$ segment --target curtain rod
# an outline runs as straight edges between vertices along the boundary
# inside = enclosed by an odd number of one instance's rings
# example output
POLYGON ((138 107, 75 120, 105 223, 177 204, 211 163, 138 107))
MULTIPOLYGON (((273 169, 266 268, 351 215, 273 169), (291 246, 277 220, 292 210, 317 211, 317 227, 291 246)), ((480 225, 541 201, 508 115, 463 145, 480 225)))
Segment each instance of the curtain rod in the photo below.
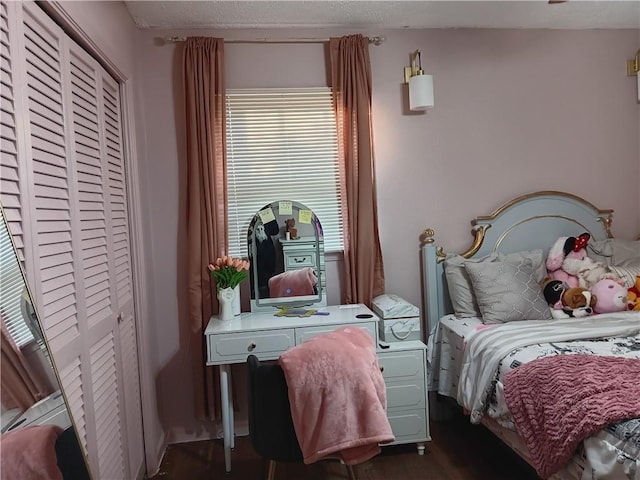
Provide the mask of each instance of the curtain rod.
MULTIPOLYGON (((281 39, 267 38, 258 38, 256 39, 231 39, 225 40, 225 43, 262 44, 285 44, 289 43, 293 44, 298 43, 298 44, 307 43, 325 43, 329 42, 330 38, 285 38, 281 39)), ((377 46, 381 44, 386 40, 385 36, 379 35, 381 36, 368 37, 369 44, 370 43, 377 46)), ((186 41, 187 37, 175 36, 164 37, 165 42, 177 43, 186 41)))

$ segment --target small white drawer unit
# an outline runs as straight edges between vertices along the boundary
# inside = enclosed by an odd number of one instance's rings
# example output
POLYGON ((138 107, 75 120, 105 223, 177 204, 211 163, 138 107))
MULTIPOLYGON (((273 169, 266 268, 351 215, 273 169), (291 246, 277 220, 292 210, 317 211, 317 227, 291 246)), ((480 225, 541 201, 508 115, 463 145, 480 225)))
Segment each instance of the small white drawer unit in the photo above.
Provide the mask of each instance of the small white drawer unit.
POLYGON ((407 341, 403 342, 388 343, 389 347, 385 349, 378 349, 378 359, 386 385, 387 403, 387 414, 396 440, 393 444, 416 443, 419 454, 423 454, 425 449, 424 442, 431 441, 428 420, 428 403, 426 399, 426 346, 420 341, 407 341))
POLYGON ((322 254, 324 250, 324 245, 322 239, 318 240, 313 236, 287 240, 282 238, 279 240, 282 246, 284 269, 286 271, 297 270, 302 268, 309 267, 316 269, 320 273, 321 287, 324 289, 326 285, 324 257, 322 254), (318 247, 320 252, 320 265, 316 265, 317 253, 318 247))

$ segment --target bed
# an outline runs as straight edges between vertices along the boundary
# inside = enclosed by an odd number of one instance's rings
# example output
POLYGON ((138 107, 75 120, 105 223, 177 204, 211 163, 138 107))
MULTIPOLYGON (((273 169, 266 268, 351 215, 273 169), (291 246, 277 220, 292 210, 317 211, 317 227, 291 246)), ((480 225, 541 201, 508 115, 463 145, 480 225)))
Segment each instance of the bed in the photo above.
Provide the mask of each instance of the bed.
POLYGON ((588 255, 606 264, 631 286, 640 270, 640 243, 636 240, 614 239, 611 233, 613 211, 599 209, 584 199, 568 193, 545 191, 523 195, 507 202, 492 213, 472 220, 473 240, 468 250, 456 256, 437 243, 433 229, 426 229, 421 236, 423 302, 428 332, 428 386, 432 419, 437 420, 447 415, 447 400, 455 400, 472 422, 483 424, 535 468, 539 476, 556 480, 581 479, 640 479, 640 311, 629 311, 592 315, 583 318, 553 319, 540 290, 540 280, 546 275, 545 260, 548 250, 558 238, 590 233, 588 255))

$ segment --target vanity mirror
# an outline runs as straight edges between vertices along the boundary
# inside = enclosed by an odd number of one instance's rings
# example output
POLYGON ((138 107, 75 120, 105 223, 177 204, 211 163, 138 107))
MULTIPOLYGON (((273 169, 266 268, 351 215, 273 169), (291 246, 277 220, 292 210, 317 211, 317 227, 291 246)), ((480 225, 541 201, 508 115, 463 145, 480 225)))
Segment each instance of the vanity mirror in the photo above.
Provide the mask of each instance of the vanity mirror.
POLYGON ((66 480, 90 480, 88 469, 54 365, 37 313, 33 306, 31 295, 10 234, 3 210, 0 206, 2 217, 0 224, 0 294, 1 350, 0 376, 1 390, 0 400, 2 416, 0 441, 2 461, 2 477, 18 480, 36 478, 62 478, 66 480))
POLYGON ((327 305, 324 293, 325 279, 324 245, 322 228, 319 219, 308 207, 295 201, 281 200, 267 204, 255 214, 248 228, 247 239, 250 264, 251 308, 252 312, 272 310, 280 306, 295 307, 312 305, 319 306, 327 305))

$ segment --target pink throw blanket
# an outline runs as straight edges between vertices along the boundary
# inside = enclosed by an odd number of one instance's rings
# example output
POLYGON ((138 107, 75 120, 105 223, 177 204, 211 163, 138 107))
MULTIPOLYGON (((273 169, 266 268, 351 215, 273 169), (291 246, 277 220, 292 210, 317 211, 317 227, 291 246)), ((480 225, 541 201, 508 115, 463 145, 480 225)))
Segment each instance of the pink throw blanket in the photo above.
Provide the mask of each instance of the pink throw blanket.
POLYGON ((55 448, 56 439, 63 429, 55 425, 40 425, 21 428, 2 434, 0 439, 1 471, 3 479, 30 480, 62 480, 62 474, 57 465, 57 460, 55 448))
POLYGON ((317 277, 312 267, 307 267, 301 269, 284 272, 269 279, 269 293, 271 298, 285 297, 307 295, 311 295, 315 294, 314 288, 317 283, 317 277))
POLYGON ((534 466, 541 477, 547 478, 562 468, 574 452, 579 442, 611 423, 627 419, 640 417, 640 360, 625 358, 575 354, 545 357, 526 363, 507 373, 504 382, 504 396, 510 412, 520 433, 526 442, 534 466))
POLYGON ((386 413, 386 392, 384 380, 380 371, 372 338, 365 330, 354 326, 347 326, 326 334, 319 335, 283 353, 279 359, 286 378, 293 422, 299 444, 306 464, 312 463, 326 456, 337 456, 350 466, 368 460, 380 452, 379 444, 392 442, 394 438, 386 413))

